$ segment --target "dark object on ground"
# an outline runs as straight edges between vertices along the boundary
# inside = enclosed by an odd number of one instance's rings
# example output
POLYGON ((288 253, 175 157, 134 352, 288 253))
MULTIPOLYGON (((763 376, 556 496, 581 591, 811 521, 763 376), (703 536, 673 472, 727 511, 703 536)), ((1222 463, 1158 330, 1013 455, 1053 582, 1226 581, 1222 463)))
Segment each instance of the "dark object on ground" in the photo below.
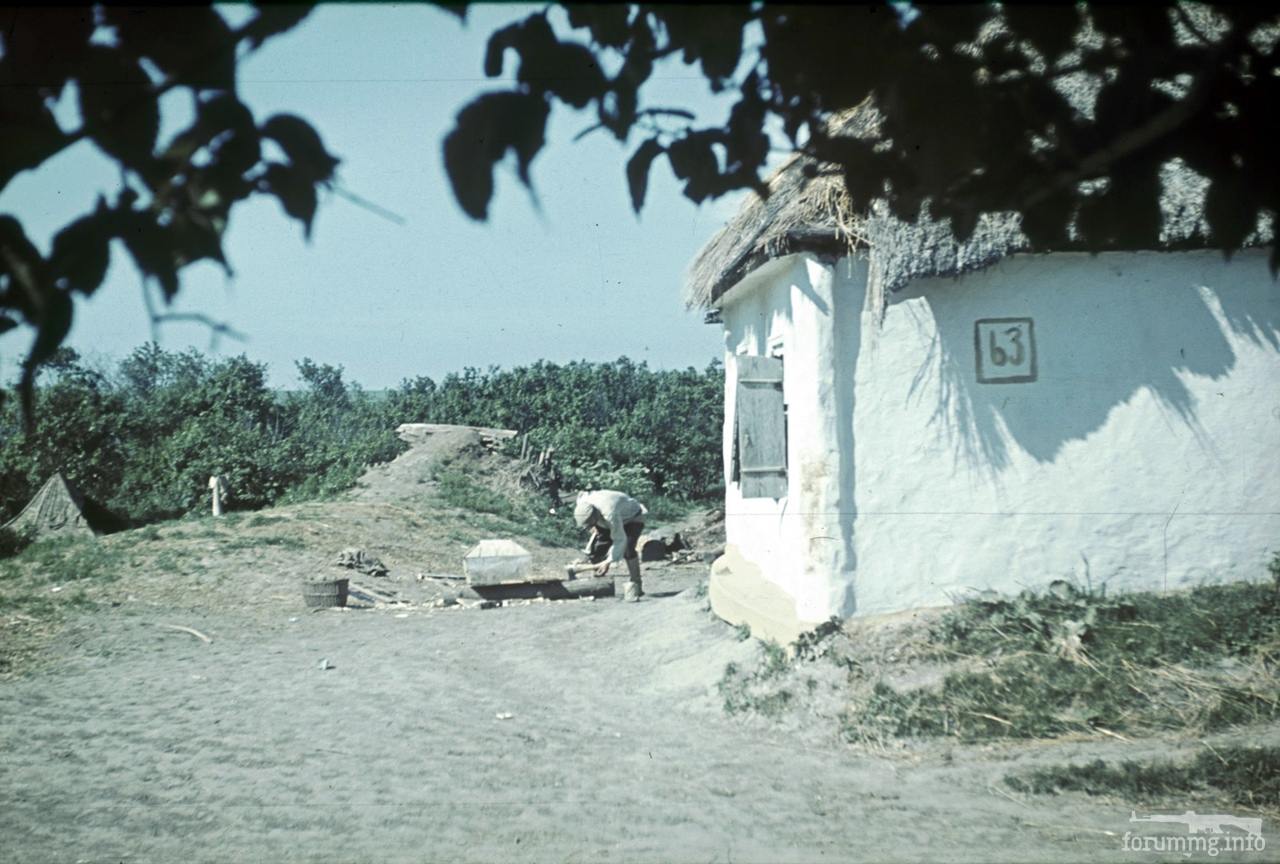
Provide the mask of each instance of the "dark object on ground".
POLYGON ((646 562, 664 560, 668 553, 668 543, 664 537, 653 535, 647 535, 640 538, 638 545, 638 551, 641 561, 646 562))
POLYGON ((338 554, 335 565, 348 568, 372 576, 384 576, 388 575, 388 570, 379 559, 357 548, 347 548, 338 554))
POLYGON ((349 579, 338 579, 337 580, 307 581, 303 583, 303 597, 307 608, 320 608, 343 607, 347 604, 349 585, 349 579))
POLYGON ((612 576, 591 578, 579 578, 568 581, 555 581, 494 585, 487 586, 473 585, 459 593, 459 597, 474 597, 484 600, 501 601, 523 599, 545 598, 551 600, 569 599, 592 596, 611 596, 614 592, 614 581, 612 576))

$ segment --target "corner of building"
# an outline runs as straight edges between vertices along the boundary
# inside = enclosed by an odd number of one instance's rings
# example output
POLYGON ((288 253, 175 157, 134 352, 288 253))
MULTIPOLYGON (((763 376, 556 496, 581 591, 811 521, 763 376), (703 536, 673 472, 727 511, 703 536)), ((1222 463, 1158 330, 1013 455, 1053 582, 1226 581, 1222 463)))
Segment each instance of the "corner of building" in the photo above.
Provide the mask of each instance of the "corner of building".
POLYGON ((822 622, 801 620, 797 617, 794 598, 781 588, 765 579, 759 567, 742 556, 735 545, 727 545, 724 554, 712 562, 708 594, 712 610, 718 617, 735 626, 744 624, 749 626, 752 635, 763 640, 771 640, 785 646, 794 642, 803 634, 815 628, 822 622))

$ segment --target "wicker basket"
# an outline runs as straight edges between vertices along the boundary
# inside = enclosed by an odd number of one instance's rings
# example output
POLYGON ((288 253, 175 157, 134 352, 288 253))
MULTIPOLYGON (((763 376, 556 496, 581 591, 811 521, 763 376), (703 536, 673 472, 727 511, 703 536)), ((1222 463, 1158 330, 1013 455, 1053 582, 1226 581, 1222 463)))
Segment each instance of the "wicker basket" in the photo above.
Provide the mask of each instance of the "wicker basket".
POLYGON ((303 597, 306 607, 313 608, 345 607, 348 597, 349 579, 340 579, 317 581, 307 581, 303 583, 303 597))

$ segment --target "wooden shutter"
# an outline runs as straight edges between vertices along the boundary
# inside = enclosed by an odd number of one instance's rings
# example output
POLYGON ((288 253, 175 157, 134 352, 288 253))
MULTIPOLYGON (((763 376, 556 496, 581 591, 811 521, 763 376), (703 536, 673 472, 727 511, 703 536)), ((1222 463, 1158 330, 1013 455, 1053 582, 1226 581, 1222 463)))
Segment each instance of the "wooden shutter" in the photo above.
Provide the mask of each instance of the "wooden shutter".
POLYGON ((742 494, 744 498, 768 497, 777 499, 785 495, 787 490, 785 412, 783 393, 783 361, 777 358, 740 355, 737 359, 736 423, 737 427, 737 444, 742 494))

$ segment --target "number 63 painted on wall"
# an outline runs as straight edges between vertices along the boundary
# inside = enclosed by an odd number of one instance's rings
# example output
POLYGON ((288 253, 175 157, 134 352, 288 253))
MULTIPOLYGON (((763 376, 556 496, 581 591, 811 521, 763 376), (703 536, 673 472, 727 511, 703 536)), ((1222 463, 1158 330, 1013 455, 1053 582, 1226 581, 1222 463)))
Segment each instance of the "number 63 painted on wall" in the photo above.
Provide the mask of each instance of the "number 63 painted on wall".
POLYGON ((976 320, 974 327, 975 362, 978 383, 1026 383, 1035 381, 1037 376, 1037 362, 1033 320, 1029 318, 994 318, 976 320))

